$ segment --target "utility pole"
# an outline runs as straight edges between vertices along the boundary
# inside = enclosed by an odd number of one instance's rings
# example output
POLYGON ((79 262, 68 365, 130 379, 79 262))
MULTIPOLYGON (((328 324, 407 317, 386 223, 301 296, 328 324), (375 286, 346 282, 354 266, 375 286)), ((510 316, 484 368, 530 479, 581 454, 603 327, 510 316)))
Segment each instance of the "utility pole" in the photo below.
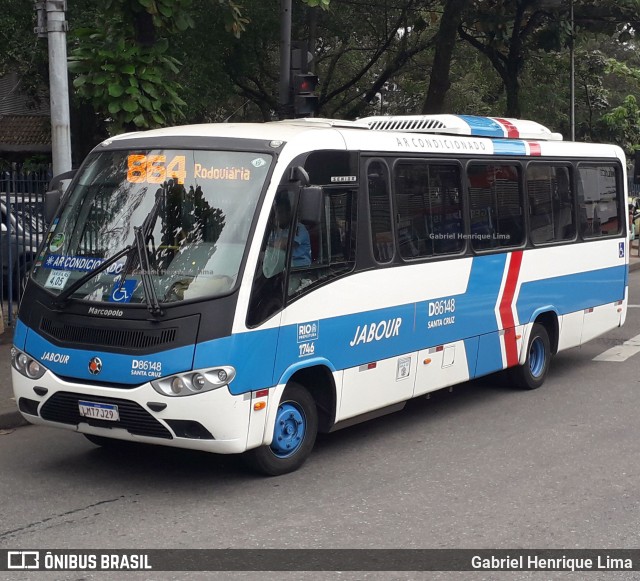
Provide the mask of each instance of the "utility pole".
POLYGON ((570 126, 571 140, 575 142, 575 45, 574 47, 575 39, 574 6, 573 0, 570 0, 570 26, 571 30, 570 45, 570 126))
POLYGON ((279 119, 285 119, 290 117, 290 84, 291 54, 292 0, 280 0, 280 28, 281 32, 280 39, 280 73, 279 96, 279 108, 278 115, 279 119))
POLYGON ((36 2, 35 8, 38 12, 38 26, 35 30, 39 37, 46 37, 48 40, 50 99, 52 151, 53 171, 54 176, 72 170, 71 153, 69 99, 66 40, 66 35, 68 24, 65 19, 66 0, 41 0, 36 2))

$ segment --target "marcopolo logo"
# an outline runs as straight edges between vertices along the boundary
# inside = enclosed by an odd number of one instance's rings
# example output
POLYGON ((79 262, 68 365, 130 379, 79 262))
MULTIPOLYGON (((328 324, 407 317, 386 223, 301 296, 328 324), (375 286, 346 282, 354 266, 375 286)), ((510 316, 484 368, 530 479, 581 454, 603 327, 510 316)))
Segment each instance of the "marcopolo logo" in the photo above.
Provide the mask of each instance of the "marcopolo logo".
POLYGON ((123 310, 115 309, 107 309, 101 308, 89 307, 88 311, 87 311, 89 315, 107 316, 114 317, 121 317, 125 314, 123 310))
POLYGON ((312 341, 317 340, 319 335, 319 321, 311 321, 313 322, 300 323, 297 327, 297 343, 312 341))

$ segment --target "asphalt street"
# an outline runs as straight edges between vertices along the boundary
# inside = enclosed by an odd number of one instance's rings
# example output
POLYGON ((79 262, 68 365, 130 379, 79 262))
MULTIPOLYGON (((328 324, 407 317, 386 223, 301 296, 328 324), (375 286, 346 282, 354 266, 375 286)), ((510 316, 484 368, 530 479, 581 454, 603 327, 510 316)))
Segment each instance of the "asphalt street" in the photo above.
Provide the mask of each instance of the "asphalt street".
MULTIPOLYGON (((4 430, 0 440, 0 495, 1 501, 0 548, 564 548, 637 548, 640 544, 640 424, 637 419, 640 402, 640 353, 618 362, 593 359, 640 334, 640 270, 630 275, 630 306, 626 325, 588 344, 556 356, 547 382, 541 389, 528 392, 514 391, 494 376, 413 401, 401 412, 321 437, 310 460, 299 472, 276 478, 262 478, 246 471, 239 459, 159 448, 137 448, 119 455, 97 448, 74 432, 35 427, 4 430)), ((336 579, 634 579, 634 573, 579 574, 487 573, 224 573, 143 573, 126 575, 140 579, 336 579)), ((44 579, 121 579, 123 574, 61 573, 40 575, 44 579)), ((15 574, 7 579, 29 579, 34 577, 15 574)))

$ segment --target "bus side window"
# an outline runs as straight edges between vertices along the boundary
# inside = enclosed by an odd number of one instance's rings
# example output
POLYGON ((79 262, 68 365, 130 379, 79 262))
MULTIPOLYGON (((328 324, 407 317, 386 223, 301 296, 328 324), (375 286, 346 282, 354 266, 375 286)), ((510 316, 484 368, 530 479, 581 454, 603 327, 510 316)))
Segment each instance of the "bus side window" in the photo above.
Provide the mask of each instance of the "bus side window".
POLYGON ((530 235, 532 244, 541 244, 573 239, 576 231, 573 214, 573 196, 569 176, 569 168, 556 166, 544 163, 534 162, 527 167, 526 174, 526 182, 529 207, 530 235))
POLYGON ((617 185, 617 172, 614 165, 591 165, 581 164, 578 168, 578 210, 582 237, 588 238, 601 237, 619 233, 621 229, 620 195, 617 185))
POLYGON ((462 216, 462 202, 459 166, 452 164, 427 163, 422 160, 400 161, 394 168, 397 217, 398 246, 401 257, 407 259, 460 252, 464 246, 464 234, 462 216))
POLYGON ((504 163, 487 165, 473 164, 469 166, 468 171, 471 222, 471 239, 474 250, 481 250, 499 247, 519 246, 524 241, 524 218, 518 166, 504 163))
POLYGON ((376 160, 368 163, 367 172, 368 194, 369 199, 373 256, 378 263, 386 263, 391 261, 395 253, 394 237, 392 226, 392 217, 389 190, 389 176, 388 169, 385 163, 376 160))
POLYGON ((320 222, 309 223, 303 224, 308 231, 311 253, 311 259, 309 264, 296 264, 293 259, 289 273, 288 296, 295 296, 312 287, 351 271, 355 264, 356 216, 356 192, 351 190, 333 190, 325 190, 322 217, 320 222))
POLYGON ((284 188, 278 191, 270 211, 269 218, 261 246, 259 258, 256 268, 247 317, 248 326, 255 326, 263 322, 281 309, 284 303, 284 289, 285 271, 289 233, 292 221, 293 192, 284 188))

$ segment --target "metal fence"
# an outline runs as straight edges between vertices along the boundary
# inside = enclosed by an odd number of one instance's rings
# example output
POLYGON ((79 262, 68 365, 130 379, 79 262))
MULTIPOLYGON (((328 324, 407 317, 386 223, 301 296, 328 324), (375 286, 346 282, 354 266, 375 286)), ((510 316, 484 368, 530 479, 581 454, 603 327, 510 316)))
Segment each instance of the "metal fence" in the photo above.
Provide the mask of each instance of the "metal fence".
POLYGON ((44 239, 46 228, 44 216, 44 195, 47 189, 50 177, 48 171, 28 172, 15 169, 0 172, 0 271, 2 275, 2 284, 0 288, 0 301, 5 317, 5 321, 9 326, 13 324, 28 272, 36 258, 38 250, 44 239))

